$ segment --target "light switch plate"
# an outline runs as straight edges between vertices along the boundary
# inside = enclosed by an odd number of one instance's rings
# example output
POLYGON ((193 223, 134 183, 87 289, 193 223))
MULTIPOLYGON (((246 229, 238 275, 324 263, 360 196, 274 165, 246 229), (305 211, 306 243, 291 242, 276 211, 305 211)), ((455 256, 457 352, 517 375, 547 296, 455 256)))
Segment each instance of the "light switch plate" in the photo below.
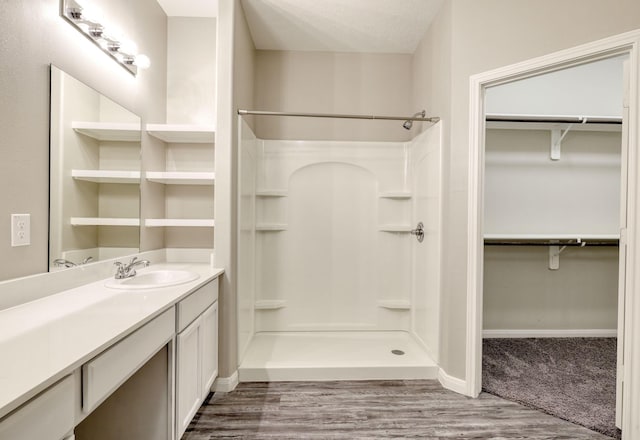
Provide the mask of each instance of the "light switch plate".
POLYGON ((30 245, 30 214, 11 214, 11 246, 13 247, 30 245))

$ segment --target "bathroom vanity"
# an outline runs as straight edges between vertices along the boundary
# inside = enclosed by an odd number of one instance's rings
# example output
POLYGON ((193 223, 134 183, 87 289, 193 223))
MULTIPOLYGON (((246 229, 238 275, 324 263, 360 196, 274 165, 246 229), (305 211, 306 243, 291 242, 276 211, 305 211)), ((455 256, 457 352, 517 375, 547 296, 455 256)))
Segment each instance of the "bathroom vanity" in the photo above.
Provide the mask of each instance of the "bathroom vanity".
POLYGON ((218 278, 223 271, 212 268, 209 264, 167 263, 154 265, 139 271, 139 276, 152 271, 183 271, 198 275, 197 279, 163 287, 108 288, 109 278, 100 280, 0 311, 0 350, 3 360, 0 364, 0 439, 42 440, 124 438, 179 439, 207 395, 217 375, 218 278), (146 429, 146 437, 131 434, 127 429, 140 429, 137 416, 153 419, 155 426, 146 429), (112 407, 126 415, 110 421, 114 413, 112 407))

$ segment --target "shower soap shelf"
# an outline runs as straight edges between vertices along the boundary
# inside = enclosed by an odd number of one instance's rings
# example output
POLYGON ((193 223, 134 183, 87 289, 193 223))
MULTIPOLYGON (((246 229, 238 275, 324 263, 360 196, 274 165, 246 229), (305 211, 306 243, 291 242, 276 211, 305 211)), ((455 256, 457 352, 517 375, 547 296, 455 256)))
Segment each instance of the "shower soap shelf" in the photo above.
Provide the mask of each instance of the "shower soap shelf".
POLYGON ((265 223, 261 224, 256 224, 255 228, 257 232, 258 231, 267 232, 272 232, 283 231, 287 230, 288 226, 287 224, 278 224, 265 223))
POLYGON ((259 300, 255 302, 254 307, 257 310, 275 310, 280 309, 286 307, 286 300, 259 300))
POLYGON ((378 197, 380 198, 397 199, 408 199, 412 198, 412 194, 411 192, 399 191, 392 191, 390 192, 383 192, 379 193, 378 197))
POLYGON ((379 307, 394 310, 410 310, 410 302, 407 300, 378 300, 377 303, 379 307))
POLYGON ((259 190, 257 191, 256 192, 256 197, 287 197, 289 191, 285 190, 259 190))

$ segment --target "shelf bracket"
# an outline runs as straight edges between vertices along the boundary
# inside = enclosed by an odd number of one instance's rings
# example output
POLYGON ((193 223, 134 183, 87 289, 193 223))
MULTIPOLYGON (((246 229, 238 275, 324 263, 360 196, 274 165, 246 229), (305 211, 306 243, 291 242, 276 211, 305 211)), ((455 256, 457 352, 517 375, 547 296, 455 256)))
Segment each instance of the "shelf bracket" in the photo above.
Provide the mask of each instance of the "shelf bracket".
MULTIPOLYGON (((553 245, 549 245, 549 270, 558 270, 560 261, 560 255, 568 246, 553 245)), ((577 244, 580 244, 580 247, 584 247, 587 243, 580 238, 576 238, 577 244)))
POLYGON ((560 255, 562 251, 567 247, 565 246, 560 247, 559 245, 550 245, 549 248, 549 270, 559 270, 560 255))
MULTIPOLYGON (((551 131, 550 160, 556 161, 560 160, 561 156, 561 149, 562 141, 573 127, 574 124, 569 124, 564 131, 559 128, 552 129, 551 131)), ((587 124, 587 117, 582 117, 580 121, 581 124, 587 124)))

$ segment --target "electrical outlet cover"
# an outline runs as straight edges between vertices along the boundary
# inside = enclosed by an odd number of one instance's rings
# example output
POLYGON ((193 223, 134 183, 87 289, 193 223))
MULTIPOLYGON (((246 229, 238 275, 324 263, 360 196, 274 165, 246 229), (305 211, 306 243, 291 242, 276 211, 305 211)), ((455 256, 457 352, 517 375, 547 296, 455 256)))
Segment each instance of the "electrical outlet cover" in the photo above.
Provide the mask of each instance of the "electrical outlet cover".
POLYGON ((11 214, 11 246, 13 247, 30 245, 30 214, 11 214))

